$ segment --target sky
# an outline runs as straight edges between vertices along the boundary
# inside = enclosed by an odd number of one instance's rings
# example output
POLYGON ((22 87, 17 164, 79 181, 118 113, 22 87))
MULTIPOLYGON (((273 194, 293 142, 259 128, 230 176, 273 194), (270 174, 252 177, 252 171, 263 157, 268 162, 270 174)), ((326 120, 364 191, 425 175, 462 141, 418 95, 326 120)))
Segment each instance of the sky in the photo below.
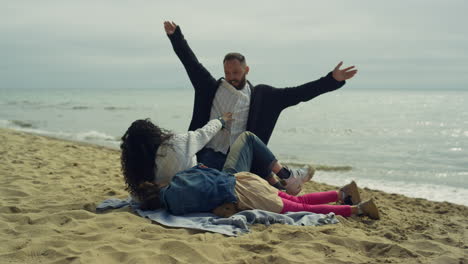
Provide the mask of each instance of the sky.
POLYGON ((357 89, 455 89, 468 90, 468 7, 468 1, 462 0, 435 1, 431 0, 353 1, 346 0, 334 1, 275 1, 213 1, 144 1, 94 0, 66 1, 0 0, 0 88, 27 88, 31 89, 60 88, 92 89, 99 88, 119 89, 140 88, 178 88, 191 87, 185 71, 173 50, 163 28, 163 20, 170 20, 178 24, 198 58, 216 79, 223 76, 222 59, 227 52, 236 51, 244 54, 250 67, 248 78, 254 85, 262 83, 280 87, 294 86, 323 77, 341 61, 347 66, 355 65, 360 72, 346 86, 357 89))

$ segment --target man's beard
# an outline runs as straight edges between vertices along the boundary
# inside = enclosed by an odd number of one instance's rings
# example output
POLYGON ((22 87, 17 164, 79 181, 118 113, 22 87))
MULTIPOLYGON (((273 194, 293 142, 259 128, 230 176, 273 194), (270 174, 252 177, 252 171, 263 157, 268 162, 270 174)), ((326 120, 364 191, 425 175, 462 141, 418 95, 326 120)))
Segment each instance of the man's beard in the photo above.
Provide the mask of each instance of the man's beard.
POLYGON ((232 80, 228 82, 238 90, 242 90, 246 83, 246 75, 244 75, 240 81, 239 81, 235 83, 239 83, 237 85, 235 84, 234 83, 232 80))

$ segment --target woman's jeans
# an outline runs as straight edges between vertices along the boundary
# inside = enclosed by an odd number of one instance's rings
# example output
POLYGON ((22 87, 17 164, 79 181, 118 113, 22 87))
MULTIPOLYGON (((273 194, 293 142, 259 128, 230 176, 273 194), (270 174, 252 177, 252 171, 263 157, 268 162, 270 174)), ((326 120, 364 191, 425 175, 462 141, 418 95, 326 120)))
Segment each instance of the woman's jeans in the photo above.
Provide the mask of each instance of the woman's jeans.
POLYGON ((233 174, 244 171, 252 172, 267 180, 270 176, 273 165, 278 161, 273 154, 261 140, 254 134, 250 132, 243 132, 236 140, 230 149, 223 167, 223 171, 233 174))

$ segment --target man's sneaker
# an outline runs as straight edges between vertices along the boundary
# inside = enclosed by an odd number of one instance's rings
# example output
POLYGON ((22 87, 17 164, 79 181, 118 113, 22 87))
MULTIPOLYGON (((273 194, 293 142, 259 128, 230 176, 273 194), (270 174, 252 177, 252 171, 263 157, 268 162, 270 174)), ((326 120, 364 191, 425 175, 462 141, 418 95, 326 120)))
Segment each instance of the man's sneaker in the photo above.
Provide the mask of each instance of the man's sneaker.
POLYGON ((289 178, 284 180, 285 184, 286 183, 285 187, 288 194, 295 196, 300 193, 300 192, 302 188, 302 181, 298 178, 293 175, 293 173, 292 172, 289 178))
POLYGON ((340 196, 339 198, 341 202, 341 204, 352 205, 356 205, 360 203, 361 201, 360 195, 358 190, 357 185, 353 180, 352 182, 340 188, 340 193, 339 191, 340 196))
POLYGON ((290 176, 289 178, 285 180, 286 186, 286 192, 291 195, 297 195, 301 190, 303 184, 311 179, 315 172, 315 170, 312 166, 308 165, 302 168, 298 169, 288 169, 290 172, 290 176))
POLYGON ((290 169, 291 175, 293 175, 297 178, 301 180, 302 184, 311 180, 315 172, 315 168, 314 167, 310 165, 307 165, 302 168, 298 169, 290 169))

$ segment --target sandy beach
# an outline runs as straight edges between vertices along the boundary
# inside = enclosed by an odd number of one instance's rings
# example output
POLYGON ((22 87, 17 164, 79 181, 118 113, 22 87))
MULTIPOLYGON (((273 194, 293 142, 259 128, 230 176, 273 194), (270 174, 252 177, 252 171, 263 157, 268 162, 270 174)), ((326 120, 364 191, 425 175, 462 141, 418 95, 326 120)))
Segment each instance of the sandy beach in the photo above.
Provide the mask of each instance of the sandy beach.
MULTIPOLYGON (((124 198, 128 197, 120 170, 119 151, 97 146, 48 138, 0 128, 0 263, 325 263, 468 263, 468 207, 444 202, 435 202, 367 189, 361 189, 363 198, 374 197, 381 211, 382 220, 378 221, 355 217, 346 219, 339 217, 340 224, 317 227, 301 227, 276 224, 271 226, 253 225, 251 233, 236 237, 227 237, 220 234, 183 229, 167 228, 140 217, 127 209, 116 210, 102 214, 95 213, 95 206, 108 197, 124 198)), ((336 187, 309 181, 304 188, 305 192, 335 189, 336 187)))

